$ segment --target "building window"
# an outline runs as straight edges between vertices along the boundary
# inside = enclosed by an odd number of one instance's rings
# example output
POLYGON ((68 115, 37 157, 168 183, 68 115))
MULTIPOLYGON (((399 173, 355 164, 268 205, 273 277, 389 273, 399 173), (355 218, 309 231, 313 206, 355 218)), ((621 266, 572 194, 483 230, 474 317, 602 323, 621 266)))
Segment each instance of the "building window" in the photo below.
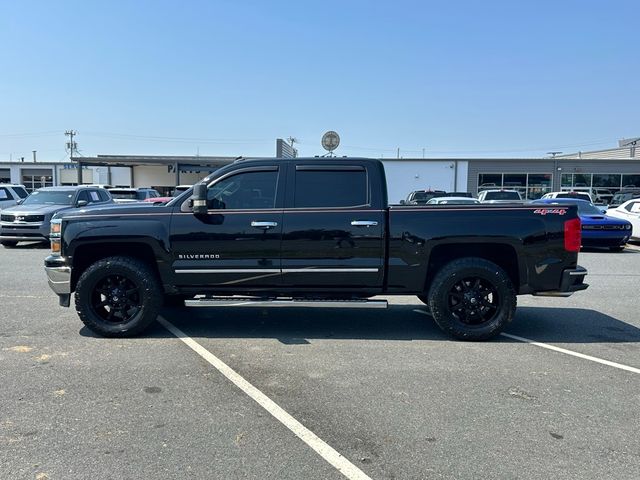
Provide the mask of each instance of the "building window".
POLYGON ((630 175, 622 175, 622 188, 640 188, 640 174, 632 174, 630 175))
POLYGON ((527 199, 531 200, 540 198, 543 195, 551 191, 552 179, 552 174, 514 173, 481 173, 478 178, 478 192, 497 188, 518 191, 523 199, 527 199))
POLYGON ((39 188, 53 186, 53 174, 52 169, 22 169, 21 173, 22 177, 22 183, 26 188, 30 192, 39 188))
POLYGON ((10 180, 10 169, 0 169, 0 183, 11 183, 10 180))

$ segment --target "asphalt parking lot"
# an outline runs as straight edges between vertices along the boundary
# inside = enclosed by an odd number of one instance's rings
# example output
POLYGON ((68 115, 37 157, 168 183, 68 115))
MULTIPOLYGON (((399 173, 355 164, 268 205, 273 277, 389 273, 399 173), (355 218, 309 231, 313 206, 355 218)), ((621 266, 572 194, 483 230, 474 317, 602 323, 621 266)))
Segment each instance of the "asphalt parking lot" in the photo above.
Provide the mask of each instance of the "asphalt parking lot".
POLYGON ((114 478, 335 479, 348 477, 383 479, 470 478, 640 478, 640 301, 640 248, 631 248, 619 254, 592 250, 580 254, 580 263, 589 269, 590 288, 567 299, 520 297, 517 316, 507 335, 487 343, 463 343, 444 336, 430 319, 424 306, 415 297, 393 297, 389 310, 243 309, 166 309, 162 315, 165 323, 196 342, 199 353, 158 323, 146 337, 118 340, 95 337, 81 324, 74 310, 62 308, 48 287, 41 263, 48 250, 27 245, 13 250, 0 248, 0 479, 114 478), (227 378, 239 373, 268 403, 261 405, 227 378), (273 401, 291 417, 273 417, 273 401), (337 458, 338 468, 326 459, 337 458))

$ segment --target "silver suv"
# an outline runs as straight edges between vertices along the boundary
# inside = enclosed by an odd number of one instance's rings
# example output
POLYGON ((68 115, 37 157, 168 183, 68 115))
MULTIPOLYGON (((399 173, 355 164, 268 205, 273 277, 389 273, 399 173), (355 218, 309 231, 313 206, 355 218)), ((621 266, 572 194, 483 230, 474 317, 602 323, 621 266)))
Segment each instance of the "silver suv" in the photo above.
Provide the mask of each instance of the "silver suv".
POLYGON ((55 213, 63 210, 93 205, 103 205, 113 203, 111 196, 105 189, 94 187, 74 186, 72 187, 47 187, 36 190, 24 200, 19 200, 17 205, 4 209, 0 213, 0 244, 6 247, 15 247, 19 241, 49 242, 50 222, 55 213))
POLYGON ((10 207, 17 204, 20 199, 27 198, 28 194, 24 186, 22 185, 4 184, 0 184, 0 210, 10 207))

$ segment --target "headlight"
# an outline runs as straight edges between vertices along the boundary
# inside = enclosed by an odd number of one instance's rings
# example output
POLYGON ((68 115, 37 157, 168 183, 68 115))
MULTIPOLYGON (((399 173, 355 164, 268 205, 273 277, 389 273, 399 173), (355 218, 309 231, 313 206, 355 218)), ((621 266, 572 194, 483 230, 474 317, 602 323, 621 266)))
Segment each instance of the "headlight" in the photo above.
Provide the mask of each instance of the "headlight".
POLYGON ((53 218, 50 223, 50 239, 51 251, 52 255, 61 255, 61 235, 62 223, 61 219, 53 218))

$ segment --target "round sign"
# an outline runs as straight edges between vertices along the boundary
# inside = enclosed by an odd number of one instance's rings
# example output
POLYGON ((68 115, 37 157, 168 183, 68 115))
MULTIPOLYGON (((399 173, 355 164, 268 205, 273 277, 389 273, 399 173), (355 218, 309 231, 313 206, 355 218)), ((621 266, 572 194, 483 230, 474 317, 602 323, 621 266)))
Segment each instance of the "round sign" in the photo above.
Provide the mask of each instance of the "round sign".
POLYGON ((334 151, 338 147, 340 142, 340 138, 338 134, 334 131, 327 131, 322 137, 321 143, 324 149, 330 152, 334 151))

